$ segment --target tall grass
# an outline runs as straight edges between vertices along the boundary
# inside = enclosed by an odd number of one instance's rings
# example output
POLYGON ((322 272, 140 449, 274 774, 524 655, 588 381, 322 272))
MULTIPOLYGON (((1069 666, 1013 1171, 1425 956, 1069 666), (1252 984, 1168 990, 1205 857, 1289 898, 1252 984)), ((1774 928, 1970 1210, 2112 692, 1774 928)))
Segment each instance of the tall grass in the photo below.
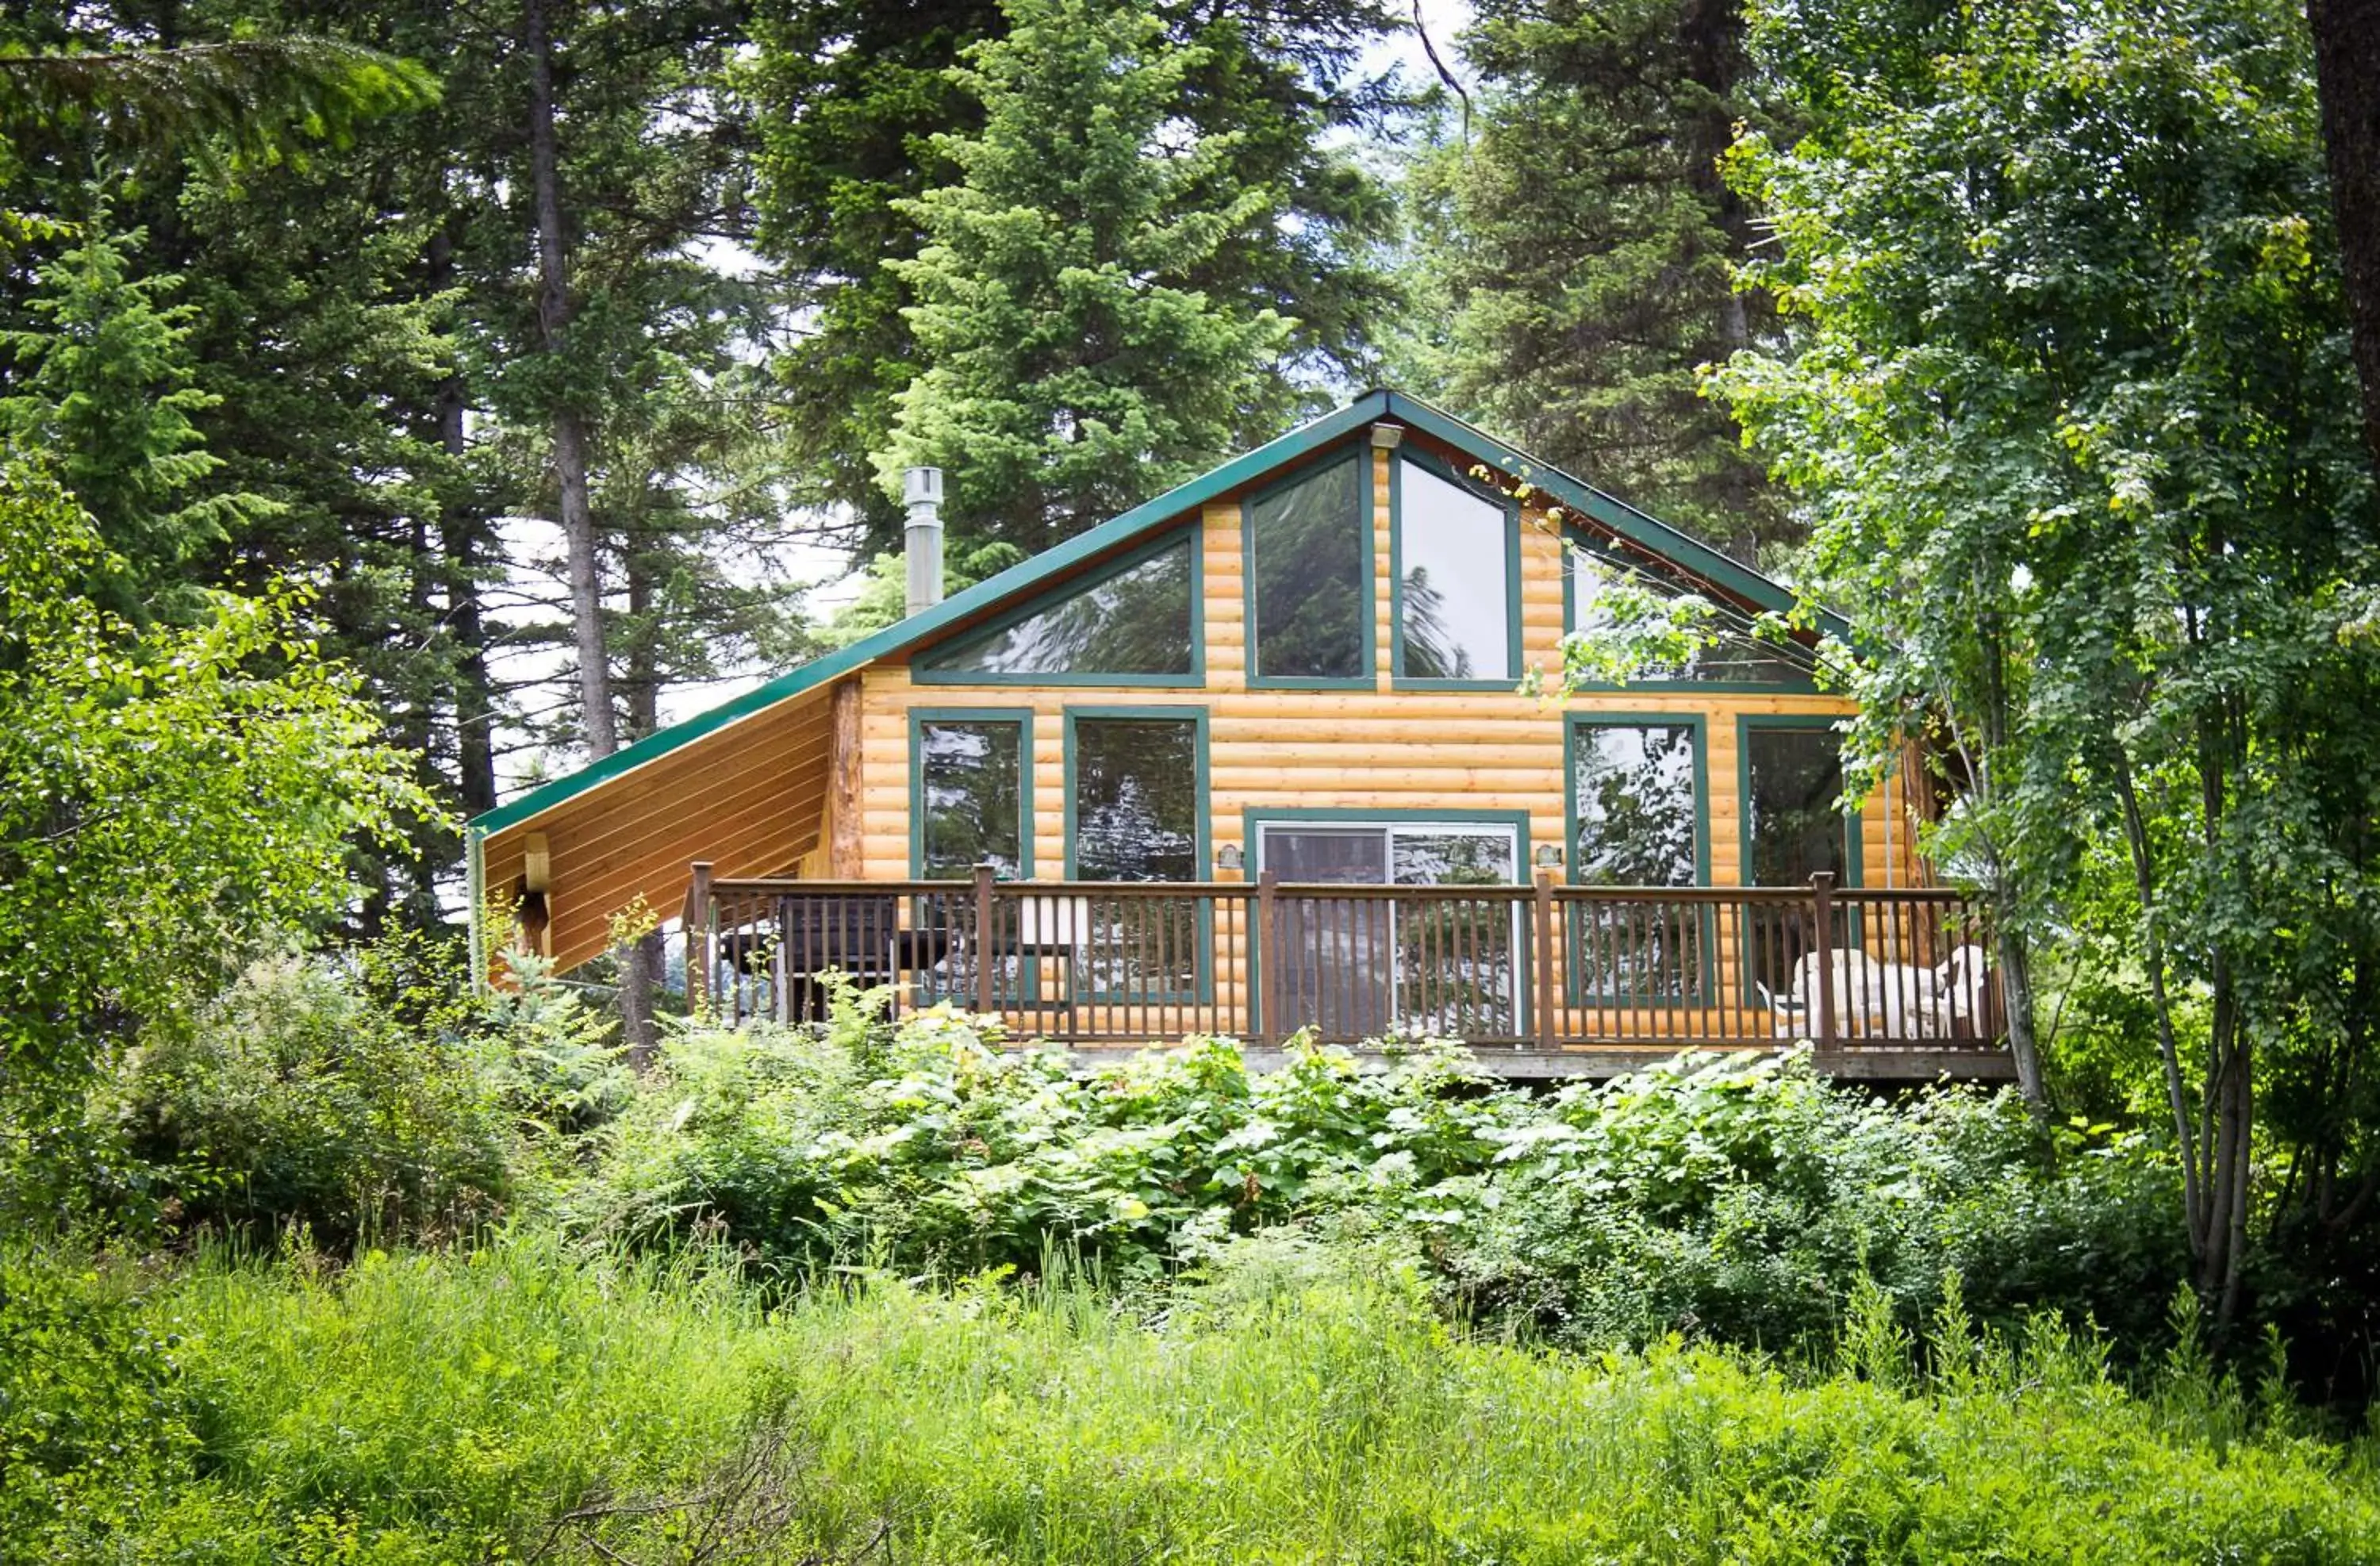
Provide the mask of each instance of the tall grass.
POLYGON ((2329 1445, 2298 1434, 2189 1357, 2143 1394, 2111 1380, 2095 1346, 2045 1322, 2021 1340, 1977 1341, 1950 1306, 1925 1345, 1905 1339, 1878 1296, 1863 1308, 1840 1365, 1809 1370, 1676 1344, 1589 1358, 1463 1337, 1429 1310, 1422 1284, 1391 1258, 1259 1243, 1148 1317, 1081 1282, 930 1291, 880 1277, 820 1290, 771 1315, 720 1271, 566 1254, 550 1239, 522 1235, 464 1256, 374 1256, 336 1275, 303 1260, 211 1258, 171 1293, 204 1456, 170 1529, 179 1549, 205 1542, 204 1517, 262 1558, 316 1552, 358 1559, 700 1559, 700 1538, 738 1539, 763 1559, 1137 1563, 1165 1560, 1564 1561, 2380 1560, 2380 1482, 2369 1443, 2329 1445))

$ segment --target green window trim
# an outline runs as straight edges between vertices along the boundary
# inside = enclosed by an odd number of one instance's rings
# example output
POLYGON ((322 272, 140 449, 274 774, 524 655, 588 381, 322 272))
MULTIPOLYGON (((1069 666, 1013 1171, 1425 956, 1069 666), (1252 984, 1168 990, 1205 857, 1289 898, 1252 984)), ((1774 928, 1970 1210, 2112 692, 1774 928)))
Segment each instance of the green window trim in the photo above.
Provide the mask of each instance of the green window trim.
POLYGON ((1049 588, 965 633, 912 655, 910 666, 913 685, 987 686, 1091 686, 1106 688, 1202 688, 1207 683, 1201 528, 1195 518, 1090 570, 1049 588), (1188 551, 1190 667, 1187 673, 1159 674, 991 672, 933 667, 929 661, 937 655, 969 650, 1075 595, 1092 589, 1177 547, 1188 551))
MULTIPOLYGON (((1510 691, 1517 688, 1523 679, 1522 508, 1514 498, 1484 488, 1433 454, 1401 447, 1390 454, 1391 688, 1487 691, 1510 691), (1410 675, 1405 672, 1403 470, 1409 462, 1483 501, 1500 506, 1504 516, 1508 677, 1496 679, 1455 678, 1410 675)), ((1564 556, 1565 625, 1568 622, 1569 569, 1564 556)))
MULTIPOLYGON (((1566 884, 1576 886, 1601 884, 1579 880, 1581 820, 1577 798, 1576 763, 1580 730, 1591 728, 1684 728, 1691 731, 1694 801, 1694 848, 1695 867, 1692 887, 1709 887, 1713 880, 1711 859, 1711 802, 1708 783, 1708 718, 1699 711, 1653 710, 1572 712, 1565 714, 1562 773, 1566 884)), ((1719 1003, 1713 965, 1717 948, 1716 910, 1706 907, 1697 930, 1699 971, 1694 995, 1642 994, 1624 989, 1591 992, 1586 983, 1583 929, 1574 920, 1568 928, 1564 968, 1568 1003, 1572 1006, 1644 1004, 1670 1009, 1705 1010, 1719 1003)))
POLYGON ((1243 496, 1241 503, 1244 633, 1245 686, 1252 690, 1377 689, 1378 660, 1377 620, 1378 566, 1375 536, 1372 450, 1368 443, 1351 443, 1331 449, 1243 496), (1361 673, 1351 676, 1262 675, 1257 594, 1256 511, 1262 503, 1342 463, 1359 466, 1358 517, 1364 564, 1362 609, 1360 613, 1361 673))
MULTIPOLYGON (((1077 829, 1080 795, 1077 778, 1078 724, 1081 721, 1157 721, 1192 723, 1196 767, 1194 789, 1194 881, 1212 880, 1210 748, 1208 708, 1202 704, 1069 705, 1062 713, 1064 880, 1079 880, 1077 829)), ((1094 1003, 1114 1003, 1145 999, 1153 1002, 1210 1004, 1214 997, 1213 909, 1211 897, 1195 900, 1196 982, 1187 988, 1147 990, 1133 995, 1092 989, 1084 998, 1094 1003)))
MULTIPOLYGON (((1783 695, 1822 694, 1813 676, 1805 674, 1794 679, 1771 682, 1730 680, 1651 679, 1631 681, 1624 686, 1597 681, 1583 683, 1577 690, 1599 694, 1635 692, 1783 695)), ((1621 565, 1605 541, 1578 528, 1567 527, 1561 532, 1562 637, 1568 638, 1577 619, 1577 584, 1573 550, 1621 565)), ((1655 569, 1673 577, 1680 588, 1725 602, 1733 596, 1714 584, 1700 582, 1664 558, 1655 569)))
POLYGON ((1033 723, 1036 712, 1030 708, 954 707, 913 708, 909 712, 909 874, 912 880, 925 880, 926 807, 923 732, 928 725, 969 722, 1015 724, 1019 730, 1018 802, 1020 821, 1018 880, 1033 877, 1035 843, 1033 723))

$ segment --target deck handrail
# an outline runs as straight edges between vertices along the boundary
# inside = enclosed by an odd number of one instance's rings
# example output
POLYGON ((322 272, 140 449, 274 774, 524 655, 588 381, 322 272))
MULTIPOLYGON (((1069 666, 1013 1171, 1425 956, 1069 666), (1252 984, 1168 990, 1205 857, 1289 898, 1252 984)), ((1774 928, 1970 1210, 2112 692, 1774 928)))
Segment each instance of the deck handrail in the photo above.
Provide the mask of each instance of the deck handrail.
POLYGON ((1530 883, 1402 885, 1280 881, 1274 876, 1178 882, 998 880, 988 865, 970 877, 892 880, 714 876, 707 864, 690 873, 686 914, 689 1000, 729 1014, 808 1015, 819 973, 836 967, 869 984, 893 982, 911 1002, 946 999, 1010 1018, 1015 1030, 1086 1047, 1147 1043, 1203 1032, 1274 1044, 1304 1027, 1349 1041, 1402 1032, 1452 1032, 1480 1047, 1539 1051, 1772 1046, 1779 1038, 1808 1038, 1822 1062, 1898 1051, 1923 1060, 1974 1061, 1998 1052, 1998 995, 1982 903, 1960 889, 1840 886, 1823 874, 1795 888, 1560 885, 1544 870, 1530 883))

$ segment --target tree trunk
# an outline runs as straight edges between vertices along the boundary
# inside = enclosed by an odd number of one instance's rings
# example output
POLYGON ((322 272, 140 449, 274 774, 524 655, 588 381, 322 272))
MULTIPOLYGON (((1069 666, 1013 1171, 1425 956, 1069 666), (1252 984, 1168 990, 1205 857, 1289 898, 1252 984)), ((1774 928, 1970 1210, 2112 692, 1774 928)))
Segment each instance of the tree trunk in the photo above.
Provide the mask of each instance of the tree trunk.
MULTIPOLYGON (((625 559, 627 598, 627 663, 625 688, 630 741, 641 738, 658 729, 659 662, 653 624, 651 557, 633 521, 628 527, 625 559)), ((659 1046, 654 1007, 665 960, 663 935, 658 928, 627 943, 620 954, 620 1003, 624 1036, 632 1065, 641 1070, 650 1066, 659 1046)))
MULTIPOLYGON (((585 740, 590 760, 614 753, 618 745, 603 625, 600 564, 589 488, 588 432, 583 414, 564 393, 552 409, 552 445, 566 557, 585 740)), ((540 279, 538 320, 547 356, 564 362, 571 310, 554 118, 553 64, 548 0, 526 0, 525 29, 531 79, 530 153, 540 279)))
POLYGON ((2333 206, 2343 262, 2354 358, 2362 385, 2367 441, 2376 465, 2380 465, 2380 0, 2307 0, 2307 15, 2313 38, 2333 206))

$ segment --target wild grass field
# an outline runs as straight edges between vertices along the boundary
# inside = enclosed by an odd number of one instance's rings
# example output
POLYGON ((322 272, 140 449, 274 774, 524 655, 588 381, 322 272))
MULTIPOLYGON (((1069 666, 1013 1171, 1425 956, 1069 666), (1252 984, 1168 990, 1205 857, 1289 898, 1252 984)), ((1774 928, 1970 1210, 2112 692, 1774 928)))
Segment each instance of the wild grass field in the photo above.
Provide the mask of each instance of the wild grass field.
MULTIPOLYGON (((5 1379, 17 1412, 55 1396, 55 1448, 8 1451, 9 1553, 17 1560, 443 1562, 487 1561, 1343 1562, 2366 1561, 2380 1558, 2380 1463, 2370 1440, 2316 1439, 2289 1401, 2211 1374, 2187 1345, 2126 1388, 2094 1343, 2045 1319, 2020 1336, 1980 1339, 1952 1303, 1913 1341, 1870 1292, 1827 1364, 1662 1341, 1645 1351, 1572 1354, 1451 1327, 1410 1266, 1389 1255, 1260 1235, 1191 1284, 1135 1296, 1080 1278, 932 1288, 867 1270, 822 1281, 776 1306, 717 1256, 637 1260, 523 1232, 468 1251, 370 1253, 343 1268, 300 1251, 262 1257, 214 1251, 168 1271, 88 1262, 52 1291, 51 1348, 80 1333, 151 1343, 154 1375, 139 1386, 74 1386, 14 1355, 5 1379), (109 1454, 99 1463, 60 1463, 78 1438, 109 1454)), ((12 1256, 14 1350, 27 1346, 24 1281, 42 1267, 12 1256)))

